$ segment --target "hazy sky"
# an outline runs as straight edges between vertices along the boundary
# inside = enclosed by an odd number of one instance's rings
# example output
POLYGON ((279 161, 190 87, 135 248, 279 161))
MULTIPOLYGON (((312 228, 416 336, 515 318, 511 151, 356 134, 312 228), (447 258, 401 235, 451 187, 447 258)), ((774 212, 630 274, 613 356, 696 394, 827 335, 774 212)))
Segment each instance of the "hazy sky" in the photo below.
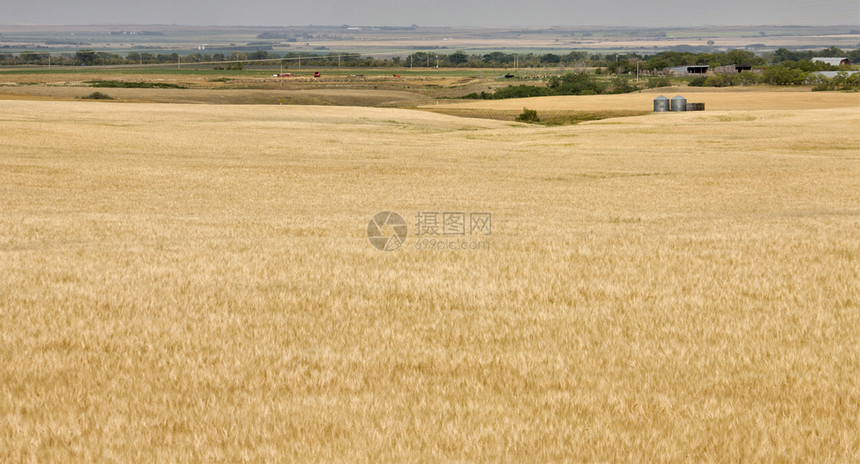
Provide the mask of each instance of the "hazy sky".
POLYGON ((464 0, 369 0, 357 1, 335 0, 296 1, 286 0, 41 0, 1 0, 0 5, 0 24, 165 24, 206 25, 372 25, 469 26, 581 26, 596 25, 677 26, 785 24, 811 25, 832 24, 860 24, 860 0, 820 2, 791 0, 589 0, 517 0, 476 1, 464 0))

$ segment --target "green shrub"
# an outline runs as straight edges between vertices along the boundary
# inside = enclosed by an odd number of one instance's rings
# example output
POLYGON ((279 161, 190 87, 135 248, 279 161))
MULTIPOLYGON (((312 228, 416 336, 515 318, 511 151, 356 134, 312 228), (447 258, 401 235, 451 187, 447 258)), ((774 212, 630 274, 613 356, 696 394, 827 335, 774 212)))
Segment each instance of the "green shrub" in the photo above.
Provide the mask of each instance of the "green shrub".
POLYGON ((87 96, 81 97, 82 99, 103 100, 111 100, 114 98, 104 93, 96 91, 97 92, 93 92, 87 96))
POLYGON ((167 83, 137 82, 131 82, 112 80, 97 80, 93 81, 85 81, 93 87, 102 88, 150 88, 173 89, 182 89, 187 88, 177 84, 167 83))
POLYGON ((768 84, 775 85, 801 85, 806 81, 807 73, 801 69, 797 68, 793 68, 781 64, 769 67, 762 73, 762 81, 768 84))
POLYGON ((747 71, 744 71, 738 74, 738 78, 741 85, 751 85, 758 84, 761 80, 761 76, 760 74, 747 71))
POLYGON ((536 110, 532 110, 524 108, 522 113, 517 116, 516 120, 522 122, 527 122, 532 123, 541 122, 537 114, 536 110))
POLYGON ((841 90, 844 91, 860 90, 860 73, 849 75, 845 72, 840 72, 832 78, 828 78, 823 76, 816 76, 808 78, 808 82, 818 84, 811 90, 816 91, 841 90))
POLYGON ((648 79, 647 88, 652 88, 667 87, 672 85, 671 80, 667 77, 656 77, 648 79))
POLYGON ((616 78, 609 82, 597 78, 593 75, 585 73, 567 73, 561 76, 554 76, 549 79, 546 87, 539 86, 523 85, 510 86, 497 89, 492 94, 485 91, 478 93, 470 93, 460 98, 469 99, 492 99, 525 98, 543 96, 568 95, 595 95, 607 93, 617 94, 638 91, 639 87, 631 84, 629 78, 616 78))
POLYGON ((693 78, 688 81, 688 86, 697 87, 701 87, 705 86, 707 81, 707 77, 703 76, 698 76, 693 78))
POLYGON ((551 89, 558 95, 591 95, 603 93, 606 87, 604 83, 593 76, 585 73, 567 73, 560 77, 554 76, 550 78, 547 85, 551 89))
POLYGON ((705 86, 714 87, 724 87, 733 86, 739 84, 740 80, 737 74, 716 74, 706 78, 705 86))
POLYGON ((467 99, 491 99, 493 98, 493 94, 488 93, 484 91, 481 91, 480 94, 474 92, 463 96, 460 98, 467 99))
POLYGON ((614 79, 613 78, 610 90, 606 93, 616 94, 629 93, 639 90, 637 86, 631 84, 629 78, 618 77, 614 79))
POLYGON ((510 86, 497 89, 492 96, 493 99, 522 98, 551 95, 552 93, 549 88, 524 85, 518 85, 516 86, 510 86))

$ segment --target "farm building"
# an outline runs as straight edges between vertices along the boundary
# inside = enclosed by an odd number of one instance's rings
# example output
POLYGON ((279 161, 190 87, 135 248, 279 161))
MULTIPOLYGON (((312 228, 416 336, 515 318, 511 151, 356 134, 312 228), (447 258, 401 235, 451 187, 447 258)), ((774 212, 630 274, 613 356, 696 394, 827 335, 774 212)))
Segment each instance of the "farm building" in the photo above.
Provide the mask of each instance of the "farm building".
POLYGON ((709 65, 687 65, 683 66, 680 66, 669 68, 670 74, 677 76, 694 75, 698 75, 707 74, 709 70, 709 65))
MULTIPOLYGON (((736 74, 742 72, 752 72, 752 66, 748 65, 736 65, 727 65, 714 68, 712 72, 719 74, 736 74)), ((757 72, 761 72, 758 69, 757 72)))
POLYGON ((813 57, 811 62, 819 62, 828 64, 834 66, 850 66, 851 64, 849 59, 845 57, 813 57))

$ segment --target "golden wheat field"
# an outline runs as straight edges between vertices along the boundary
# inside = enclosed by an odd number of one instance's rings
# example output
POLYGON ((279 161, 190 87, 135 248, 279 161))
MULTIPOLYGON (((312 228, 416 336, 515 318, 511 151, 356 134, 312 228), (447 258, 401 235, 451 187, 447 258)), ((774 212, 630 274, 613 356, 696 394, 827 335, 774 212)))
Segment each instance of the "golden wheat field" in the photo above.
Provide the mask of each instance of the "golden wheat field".
MULTIPOLYGON (((7 100, 0 104, 0 461, 235 461, 434 462, 438 461, 857 462, 860 457, 860 116, 859 104, 636 116, 554 128, 457 117, 412 110, 343 107, 144 104, 7 100), (395 251, 379 251, 368 241, 368 222, 380 211, 397 211, 408 225, 407 241, 395 251), (460 230, 457 220, 490 217, 491 228, 460 230), (432 228, 432 216, 455 236, 432 228)), ((387 225, 386 236, 403 229, 387 225)))
POLYGON ((613 95, 585 96, 558 96, 497 100, 472 100, 427 107, 453 109, 516 110, 522 110, 523 106, 540 111, 567 110, 592 111, 615 110, 649 110, 653 108, 652 100, 660 94, 670 98, 677 94, 681 94, 690 102, 705 103, 707 110, 733 111, 738 110, 798 110, 844 108, 860 109, 860 92, 810 92, 808 87, 761 90, 761 85, 748 88, 721 88, 671 87, 645 90, 633 93, 613 95))

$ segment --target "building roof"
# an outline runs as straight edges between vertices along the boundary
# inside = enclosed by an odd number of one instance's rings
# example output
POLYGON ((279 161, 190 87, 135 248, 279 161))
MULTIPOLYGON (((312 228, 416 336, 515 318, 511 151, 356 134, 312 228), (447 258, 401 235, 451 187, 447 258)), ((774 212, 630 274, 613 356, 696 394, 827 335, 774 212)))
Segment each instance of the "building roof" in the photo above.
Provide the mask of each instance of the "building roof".
POLYGON ((679 66, 668 68, 672 71, 676 73, 686 73, 690 72, 694 70, 708 70, 710 65, 682 65, 684 66, 679 66))
POLYGON ((847 57, 813 57, 811 62, 820 62, 835 66, 839 66, 844 62, 850 65, 850 62, 847 57))
POLYGON ((812 76, 821 76, 829 78, 834 78, 840 73, 844 73, 849 76, 858 73, 859 71, 817 71, 819 72, 814 72, 809 75, 812 76))

